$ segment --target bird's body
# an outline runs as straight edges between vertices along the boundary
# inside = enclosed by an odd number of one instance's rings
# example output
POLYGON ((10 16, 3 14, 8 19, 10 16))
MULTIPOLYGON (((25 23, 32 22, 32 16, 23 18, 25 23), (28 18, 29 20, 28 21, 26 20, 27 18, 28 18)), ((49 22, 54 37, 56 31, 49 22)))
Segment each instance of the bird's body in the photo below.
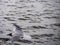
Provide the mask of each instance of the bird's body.
POLYGON ((24 33, 23 35, 23 39, 27 40, 31 40, 32 39, 31 36, 24 33))

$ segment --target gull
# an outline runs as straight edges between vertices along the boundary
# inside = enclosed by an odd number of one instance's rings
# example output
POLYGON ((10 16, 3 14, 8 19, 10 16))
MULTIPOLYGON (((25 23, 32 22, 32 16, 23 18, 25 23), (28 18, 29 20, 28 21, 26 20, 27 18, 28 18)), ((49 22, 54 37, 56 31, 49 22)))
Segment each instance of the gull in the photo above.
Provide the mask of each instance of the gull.
POLYGON ((21 27, 16 24, 12 24, 16 27, 13 29, 14 33, 12 33, 12 36, 11 43, 12 41, 11 45, 14 45, 14 41, 17 40, 32 40, 32 37, 31 36, 24 33, 23 32, 21 27))

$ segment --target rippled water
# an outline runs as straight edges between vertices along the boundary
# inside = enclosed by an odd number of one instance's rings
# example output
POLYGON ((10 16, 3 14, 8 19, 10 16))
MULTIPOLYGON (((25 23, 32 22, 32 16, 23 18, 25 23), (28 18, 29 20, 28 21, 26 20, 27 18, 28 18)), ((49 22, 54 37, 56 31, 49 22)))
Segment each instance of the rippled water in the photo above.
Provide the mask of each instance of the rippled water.
MULTIPOLYGON (((36 44, 34 45, 60 45, 60 0, 0 0, 0 30, 1 28, 0 34, 1 32, 0 38, 2 34, 7 34, 11 32, 12 32, 12 31, 14 27, 12 24, 13 23, 15 23, 23 28, 23 30, 22 28, 23 32, 32 36, 32 40, 36 42, 36 44)), ((16 40, 17 44, 16 45, 20 44, 18 45, 22 44, 20 45, 32 45, 32 43, 28 44, 28 42, 26 43, 25 44, 23 40, 22 43, 19 41, 17 42, 16 40)), ((3 35, 2 37, 4 37, 3 35)))

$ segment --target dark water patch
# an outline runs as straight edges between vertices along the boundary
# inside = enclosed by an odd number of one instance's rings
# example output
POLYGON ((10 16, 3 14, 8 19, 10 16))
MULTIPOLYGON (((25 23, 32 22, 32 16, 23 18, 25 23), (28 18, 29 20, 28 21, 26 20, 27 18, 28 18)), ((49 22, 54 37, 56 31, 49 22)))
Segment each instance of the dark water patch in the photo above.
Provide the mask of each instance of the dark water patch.
POLYGON ((52 24, 52 25, 60 27, 60 23, 56 23, 58 24, 52 24))
POLYGON ((44 2, 45 3, 49 1, 44 0, 36 0, 39 2, 44 2))
MULTIPOLYGON (((21 44, 14 43, 14 45, 19 45, 21 44)), ((9 45, 11 45, 10 43, 9 45)))
POLYGON ((32 14, 26 14, 29 15, 34 15, 32 14))
POLYGON ((33 37, 35 36, 40 37, 40 35, 39 34, 30 35, 33 37))
POLYGON ((56 13, 55 15, 60 15, 60 13, 56 13))
POLYGON ((54 36, 54 34, 41 34, 40 37, 50 37, 54 36))
POLYGON ((18 20, 28 20, 30 19, 24 18, 18 18, 18 20))
POLYGON ((46 27, 42 26, 31 26, 34 28, 38 29, 42 28, 46 29, 46 27))
POLYGON ((10 13, 14 12, 14 13, 18 11, 9 11, 10 13))
POLYGON ((34 0, 27 0, 26 2, 30 3, 34 3, 36 1, 34 0))
POLYGON ((10 17, 4 17, 4 19, 7 19, 9 21, 16 21, 13 19, 8 18, 10 17))
POLYGON ((14 45, 19 45, 21 44, 14 43, 14 45))
POLYGON ((14 7, 18 7, 15 5, 7 5, 9 8, 9 6, 14 7))
MULTIPOLYGON (((13 45, 20 45, 21 44, 15 43, 13 45)), ((7 45, 12 45, 11 43, 8 43, 7 45)), ((5 44, 6 45, 6 44, 5 44)))
POLYGON ((30 20, 32 18, 28 17, 23 17, 27 20, 30 20))
POLYGON ((40 39, 40 35, 38 35, 34 34, 36 35, 31 35, 32 39, 40 39))
POLYGON ((60 0, 59 2, 55 2, 58 3, 60 4, 60 0))
POLYGON ((60 37, 56 37, 53 39, 60 41, 60 37))
POLYGON ((43 17, 45 18, 52 19, 53 18, 60 19, 60 17, 58 16, 54 16, 50 17, 43 17))
POLYGON ((24 2, 24 0, 20 0, 19 2, 24 2))
POLYGON ((25 15, 21 15, 24 17, 25 17, 25 15))
POLYGON ((4 19, 8 19, 10 17, 4 17, 4 19))
POLYGON ((25 7, 18 7, 16 8, 20 8, 20 9, 25 7))
POLYGON ((50 15, 54 13, 50 12, 42 12, 44 13, 40 13, 40 16, 46 15, 50 15))
POLYGON ((40 43, 45 43, 42 41, 35 41, 33 42, 40 43))
POLYGON ((52 4, 51 3, 47 3, 44 5, 52 7, 52 4))
POLYGON ((9 19, 7 20, 10 21, 15 21, 17 20, 9 19))
POLYGON ((18 40, 19 42, 28 43, 28 44, 32 43, 32 41, 26 40, 18 40))
POLYGON ((45 9, 44 12, 52 12, 53 14, 53 10, 45 9))
POLYGON ((33 30, 33 32, 37 32, 35 31, 33 30))
POLYGON ((24 31, 25 33, 29 33, 29 31, 24 31))
POLYGON ((55 37, 53 38, 47 38, 47 40, 51 40, 55 42, 58 42, 56 41, 60 42, 60 37, 55 37))
POLYGON ((40 13, 40 16, 45 15, 44 13, 40 13))
POLYGON ((39 37, 34 37, 31 39, 39 39, 39 37))
POLYGON ((27 16, 26 16, 25 18, 31 18, 27 16))
POLYGON ((8 1, 3 1, 4 3, 8 3, 8 1))
POLYGON ((56 3, 60 3, 60 0, 55 0, 54 2, 56 3))
POLYGON ((11 31, 13 30, 7 29, 7 31, 11 31))
POLYGON ((22 2, 26 3, 30 2, 30 0, 19 0, 19 2, 24 3, 22 2))
POLYGON ((60 8, 56 9, 54 10, 56 11, 60 11, 60 8))
POLYGON ((42 16, 39 14, 35 14, 35 16, 42 16))
POLYGON ((15 12, 12 13, 12 12, 9 13, 4 15, 9 16, 14 16, 15 14, 14 15, 15 12))
POLYGON ((0 40, 2 40, 7 41, 11 39, 7 38, 0 38, 0 40))
POLYGON ((30 20, 29 24, 30 23, 40 23, 40 21, 34 20, 30 20))
POLYGON ((58 41, 52 38, 47 38, 47 40, 56 42, 58 41))
MULTIPOLYGON (((34 42, 27 40, 14 40, 16 41, 24 43, 28 43, 29 44, 34 42)), ((7 41, 11 41, 11 39, 7 38, 0 38, 0 40, 7 41)))
POLYGON ((34 10, 27 10, 27 12, 32 12, 34 10))
POLYGON ((51 12, 45 12, 47 13, 43 13, 46 14, 54 14, 51 12))

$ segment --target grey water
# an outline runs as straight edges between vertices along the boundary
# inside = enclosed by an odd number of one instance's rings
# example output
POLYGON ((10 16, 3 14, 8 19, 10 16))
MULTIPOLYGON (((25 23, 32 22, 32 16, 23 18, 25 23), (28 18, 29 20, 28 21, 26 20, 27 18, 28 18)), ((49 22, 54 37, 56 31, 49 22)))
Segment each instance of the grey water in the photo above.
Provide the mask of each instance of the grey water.
MULTIPOLYGON (((6 39, 12 37, 10 36, 6 35, 10 33, 14 31, 13 30, 14 26, 12 24, 14 23, 20 26, 21 27, 23 32, 31 36, 32 38, 32 40, 30 40, 35 42, 35 45, 60 45, 60 0, 0 0, 0 42, 1 44, 3 39, 4 41, 6 37, 6 39)), ((15 44, 13 45, 33 45, 33 43, 29 43, 29 41, 23 42, 25 41, 16 41, 14 42, 15 44)), ((10 45, 10 41, 8 39, 7 43, 9 43, 9 45, 10 45)))

